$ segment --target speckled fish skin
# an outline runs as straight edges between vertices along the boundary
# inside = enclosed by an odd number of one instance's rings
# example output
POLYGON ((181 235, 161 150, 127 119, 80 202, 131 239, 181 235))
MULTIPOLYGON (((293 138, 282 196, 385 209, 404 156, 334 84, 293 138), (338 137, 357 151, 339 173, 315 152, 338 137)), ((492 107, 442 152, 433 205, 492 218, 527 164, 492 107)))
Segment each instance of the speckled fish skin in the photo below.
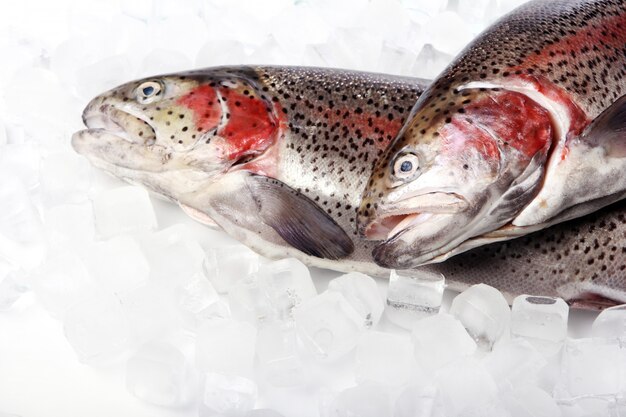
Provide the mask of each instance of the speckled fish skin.
POLYGON ((375 260, 382 266, 404 269, 430 262, 439 262, 455 254, 484 243, 513 238, 593 211, 626 197, 626 141, 624 136, 626 111, 626 2, 622 0, 540 0, 527 3, 499 20, 465 48, 422 95, 411 112, 411 117, 375 168, 365 191, 358 217, 360 232, 375 240, 386 239, 374 251, 375 260))
POLYGON ((341 270, 359 270, 382 276, 388 272, 373 263, 371 257, 372 243, 359 238, 354 226, 357 207, 372 165, 398 131, 427 82, 418 79, 342 70, 291 67, 222 67, 143 79, 122 85, 93 99, 84 112, 83 118, 89 129, 74 134, 73 147, 95 165, 131 182, 142 184, 156 193, 176 202, 191 216, 207 224, 216 223, 229 234, 268 257, 298 256, 309 264, 341 270), (163 92, 148 103, 138 103, 138 88, 152 82, 163 87, 163 92), (119 124, 132 133, 120 139, 119 124), (345 236, 335 236, 334 222, 345 236), (303 230, 311 234, 291 236, 303 230))
MULTIPOLYGON (((273 258, 295 256, 310 265, 345 271, 355 270, 387 278, 389 271, 376 265, 371 256, 371 243, 355 235, 355 216, 359 198, 372 167, 368 162, 377 157, 400 128, 400 123, 424 84, 422 80, 342 71, 299 68, 255 68, 239 67, 210 69, 198 72, 146 79, 127 84, 95 98, 86 108, 84 116, 89 129, 77 133, 73 139, 74 148, 97 166, 121 178, 147 187, 156 193, 181 205, 189 215, 208 225, 215 221, 229 233, 255 250, 273 258), (245 84, 249 94, 260 91, 274 107, 287 110, 286 129, 278 142, 285 152, 275 170, 268 175, 314 202, 333 218, 354 241, 354 251, 349 256, 335 260, 308 255, 283 241, 256 216, 257 206, 249 198, 250 191, 239 186, 240 175, 249 175, 249 169, 259 174, 264 160, 263 153, 243 164, 233 164, 226 151, 217 156, 198 144, 195 152, 187 143, 198 137, 198 127, 206 126, 202 117, 199 123, 177 102, 194 90, 225 79, 245 84), (149 106, 138 104, 132 94, 143 82, 156 81, 173 84, 177 89, 171 100, 162 100, 149 106), (103 126, 124 137, 119 140, 103 136, 97 126, 103 126), (370 131, 363 128, 371 123, 368 114, 385 119, 389 124, 372 118, 370 131), (330 124, 331 112, 341 118, 330 124), (240 226, 233 225, 233 219, 243 219, 240 226), (197 160, 201 155, 205 158, 204 165, 197 160), (124 158, 118 157, 120 151, 127 152, 124 158), (225 205, 221 212, 216 201, 225 205)), ((449 288, 461 290, 476 282, 484 282, 501 289, 510 300, 516 295, 526 293, 560 296, 583 307, 600 307, 611 303, 588 302, 590 293, 620 302, 626 302, 625 246, 626 234, 622 207, 617 207, 599 220, 610 226, 592 227, 597 221, 580 221, 580 231, 566 225, 523 238, 531 243, 521 247, 523 258, 502 257, 504 248, 511 247, 506 253, 515 253, 519 241, 486 246, 442 263, 427 266, 446 274, 449 288), (592 248, 587 257, 596 256, 591 265, 577 255, 587 247, 569 248, 577 238, 593 243, 597 238, 603 248, 610 244, 610 255, 603 256, 592 248), (542 236, 551 241, 562 258, 552 259, 555 253, 544 245, 542 236), (559 264, 556 276, 551 272, 559 264), (600 278, 589 279, 598 273, 600 278)), ((249 124, 258 124, 263 117, 250 115, 249 124)), ((219 142, 217 131, 210 131, 211 143, 219 142)), ((203 115, 213 106, 205 102, 203 115)))

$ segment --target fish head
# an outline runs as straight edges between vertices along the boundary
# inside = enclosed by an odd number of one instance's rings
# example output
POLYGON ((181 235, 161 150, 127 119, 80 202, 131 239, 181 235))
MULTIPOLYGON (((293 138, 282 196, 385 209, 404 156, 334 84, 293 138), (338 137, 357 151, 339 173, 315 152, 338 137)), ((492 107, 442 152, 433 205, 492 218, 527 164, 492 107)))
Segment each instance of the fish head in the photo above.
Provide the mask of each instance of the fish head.
POLYGON ((271 102, 264 97, 255 80, 256 74, 243 70, 231 71, 227 68, 212 69, 145 78, 124 84, 95 97, 84 109, 83 118, 86 128, 72 135, 72 144, 75 150, 89 159, 93 164, 129 181, 140 183, 169 198, 175 199, 174 192, 201 186, 227 172, 251 167, 275 144, 279 127, 277 112, 271 102), (162 182, 165 177, 176 184, 156 185, 157 179, 162 182))
POLYGON ((384 240, 373 251, 374 258, 381 266, 400 269, 416 267, 449 252, 463 241, 504 225, 526 200, 528 189, 516 187, 531 175, 530 188, 537 186, 536 170, 544 160, 551 141, 551 125, 546 112, 521 94, 495 89, 480 89, 454 89, 440 96, 435 95, 424 101, 420 98, 409 120, 392 144, 378 161, 365 190, 357 218, 360 233, 371 240, 384 240))

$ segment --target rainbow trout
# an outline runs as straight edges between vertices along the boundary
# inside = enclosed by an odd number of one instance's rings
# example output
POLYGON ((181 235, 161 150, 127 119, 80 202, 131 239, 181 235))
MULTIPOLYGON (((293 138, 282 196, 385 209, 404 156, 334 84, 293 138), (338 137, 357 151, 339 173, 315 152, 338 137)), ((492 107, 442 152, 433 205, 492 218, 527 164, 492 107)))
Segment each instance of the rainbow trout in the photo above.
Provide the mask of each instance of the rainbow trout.
MULTIPOLYGON (((209 69, 149 78, 128 83, 98 96, 86 107, 83 116, 87 129, 76 133, 72 140, 73 147, 97 166, 127 181, 139 184, 179 204, 186 213, 204 224, 215 224, 259 253, 272 258, 294 256, 311 265, 346 271, 361 271, 372 275, 387 276, 389 271, 373 262, 372 249, 377 242, 366 241, 357 234, 356 217, 361 195, 374 163, 397 134, 425 85, 423 80, 366 73, 308 68, 270 67, 232 67, 209 69)), ((542 242, 545 237, 529 238, 531 243, 520 258, 501 260, 503 245, 487 246, 477 259, 462 257, 428 267, 447 273, 450 287, 460 290, 478 280, 497 286, 510 297, 524 292, 563 296, 571 301, 601 297, 626 302, 623 263, 626 226, 617 208, 602 217, 607 226, 590 228, 594 221, 581 223, 581 231, 561 230, 569 240, 584 238, 592 247, 595 239, 620 248, 600 258, 595 251, 586 256, 597 256, 593 265, 571 262, 578 252, 563 253, 569 243, 561 238, 553 250, 542 242), (558 253, 562 256, 556 275, 567 287, 555 282, 553 257, 558 253), (532 264, 525 264, 527 257, 533 260, 532 264), (574 265, 581 271, 574 275, 574 265)))
POLYGON ((527 3, 502 18, 466 47, 420 97, 412 111, 410 117, 372 172, 359 212, 358 221, 361 234, 373 240, 385 240, 374 249, 374 259, 381 266, 403 269, 442 260, 473 247, 526 234, 593 211, 626 197, 626 2, 621 0, 539 0, 527 3))

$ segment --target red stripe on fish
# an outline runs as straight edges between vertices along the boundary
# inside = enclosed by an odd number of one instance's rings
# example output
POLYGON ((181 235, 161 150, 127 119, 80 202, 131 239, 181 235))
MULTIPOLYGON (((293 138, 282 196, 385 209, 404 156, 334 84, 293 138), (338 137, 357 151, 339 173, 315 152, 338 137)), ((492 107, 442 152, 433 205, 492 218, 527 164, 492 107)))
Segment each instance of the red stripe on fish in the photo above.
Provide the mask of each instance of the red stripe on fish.
POLYGON ((504 142, 505 146, 513 147, 530 158, 542 149, 547 151, 553 139, 552 125, 548 111, 534 101, 523 94, 510 91, 493 91, 487 95, 483 95, 465 108, 463 113, 458 113, 452 117, 451 123, 444 124, 440 132, 446 142, 446 148, 461 152, 468 146, 475 148, 485 157, 491 159, 500 158, 500 150, 494 141, 494 137, 504 142))
POLYGON ((194 117, 194 122, 198 130, 204 132, 215 128, 219 123, 222 116, 221 106, 214 88, 208 85, 201 85, 178 99, 177 103, 186 107, 193 111, 194 117))
POLYGON ((270 107, 262 100, 250 94, 246 95, 232 89, 222 88, 220 93, 228 108, 227 122, 223 128, 218 131, 218 135, 224 138, 228 144, 228 158, 236 160, 247 154, 257 154, 261 153, 274 143, 277 136, 278 123, 270 107))

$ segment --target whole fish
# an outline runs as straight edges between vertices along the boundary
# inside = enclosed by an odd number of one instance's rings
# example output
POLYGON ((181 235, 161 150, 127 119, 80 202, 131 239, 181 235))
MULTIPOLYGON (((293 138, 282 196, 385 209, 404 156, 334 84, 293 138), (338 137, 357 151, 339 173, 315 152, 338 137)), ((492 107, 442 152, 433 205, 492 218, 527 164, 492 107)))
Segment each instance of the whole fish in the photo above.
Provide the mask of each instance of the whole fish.
MULTIPOLYGON (((76 133, 72 141, 74 148, 94 164, 125 180, 143 185, 156 193, 177 203, 191 216, 206 224, 217 224, 233 236, 263 255, 274 258, 294 256, 309 264, 344 271, 354 270, 378 276, 388 276, 389 270, 376 265, 370 255, 375 242, 366 241, 356 233, 356 209, 375 160, 395 136, 425 84, 423 80, 349 71, 282 67, 234 67, 210 69, 149 78, 128 83, 98 96, 86 107, 83 116, 87 129, 76 133)), ((568 301, 595 299, 594 304, 579 302, 583 306, 597 306, 600 295, 609 300, 605 304, 626 301, 626 279, 623 272, 626 226, 620 208, 603 216, 608 227, 591 227, 593 222, 581 222, 580 231, 560 230, 570 240, 582 237, 589 242, 596 240, 621 248, 619 257, 605 256, 591 264, 579 264, 580 274, 574 274, 576 252, 563 253, 567 248, 564 237, 553 245, 563 256, 557 275, 553 275, 554 261, 544 256, 555 253, 543 245, 543 238, 528 237, 531 243, 522 261, 501 259, 503 245, 481 247, 479 259, 464 255, 427 267, 446 273, 450 288, 460 290, 478 280, 499 287, 510 298, 521 293, 563 295, 568 301), (597 272, 602 278, 579 286, 597 272), (511 273, 507 268, 512 262, 522 263, 511 273), (556 278, 570 286, 554 285, 556 278), (526 265, 526 256, 537 261, 526 265)))
POLYGON ((373 250, 375 261, 382 266, 402 269, 439 261, 473 247, 526 234, 593 211, 626 197, 626 0, 538 0, 527 3, 499 20, 465 48, 419 98, 408 121, 376 166, 370 178, 358 215, 360 233, 374 240, 385 240, 373 250))

